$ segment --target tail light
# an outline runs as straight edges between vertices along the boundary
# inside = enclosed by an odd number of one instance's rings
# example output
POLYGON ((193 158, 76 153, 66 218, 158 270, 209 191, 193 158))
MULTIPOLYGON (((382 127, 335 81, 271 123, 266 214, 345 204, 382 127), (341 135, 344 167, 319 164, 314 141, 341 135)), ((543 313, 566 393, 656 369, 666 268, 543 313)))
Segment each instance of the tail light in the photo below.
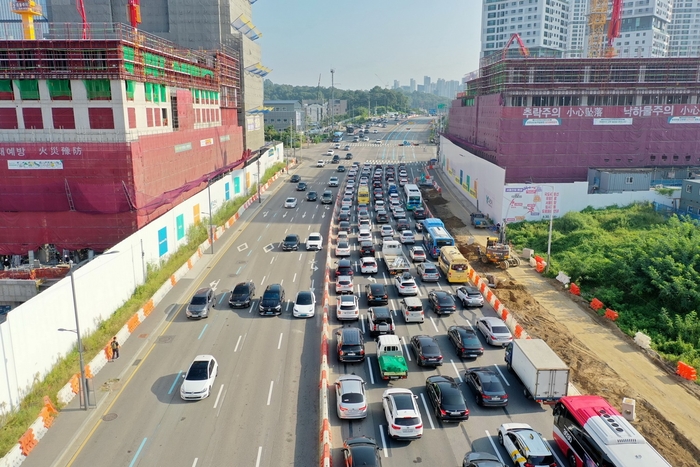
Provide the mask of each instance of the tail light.
POLYGON ((414 427, 416 429, 422 429, 423 427, 423 425, 421 424, 414 427))
POLYGON ((340 409, 340 410, 344 412, 350 410, 346 407, 341 406, 340 409))
POLYGON ((482 394, 482 399, 488 400, 492 398, 493 397, 485 394, 482 394))
POLYGON ((364 411, 367 409, 367 405, 365 405, 361 407, 357 410, 364 411))
POLYGON ((441 408, 440 411, 441 415, 445 415, 447 414, 447 410, 446 412, 445 410, 441 408))
POLYGON ((364 355, 365 354, 365 350, 363 349, 360 350, 360 355, 364 355))
POLYGON ((401 428, 402 427, 393 424, 391 425, 394 430, 400 430, 401 428))

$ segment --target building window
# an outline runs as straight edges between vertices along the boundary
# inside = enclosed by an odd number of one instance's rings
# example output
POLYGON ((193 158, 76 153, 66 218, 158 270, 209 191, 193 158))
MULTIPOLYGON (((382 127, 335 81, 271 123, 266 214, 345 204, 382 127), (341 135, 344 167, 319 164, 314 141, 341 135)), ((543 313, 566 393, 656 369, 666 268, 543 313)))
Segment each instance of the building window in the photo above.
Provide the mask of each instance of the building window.
POLYGON ((88 100, 111 100, 111 90, 110 81, 106 79, 96 79, 94 80, 84 80, 88 100))
POLYGON ((686 184, 686 193, 692 193, 692 185, 688 184, 687 186, 686 184))
POLYGON ((629 185, 632 184, 633 184, 633 177, 629 176, 631 177, 626 177, 625 179, 625 183, 629 185))
POLYGON ((126 96, 127 100, 133 101, 134 100, 135 88, 135 82, 130 80, 125 80, 125 86, 126 96))
POLYGON ((132 107, 127 108, 128 124, 130 129, 134 129, 137 127, 136 118, 136 109, 132 107))
POLYGON ((20 92, 20 98, 23 100, 39 100, 40 98, 38 86, 38 80, 28 79, 30 80, 18 80, 17 82, 20 92))
POLYGON ((71 84, 70 80, 49 79, 47 82, 47 86, 49 91, 49 95, 52 100, 72 100, 72 93, 71 84))
POLYGON ((7 79, 5 80, 0 80, 0 100, 14 100, 14 94, 12 80, 7 79))
POLYGON ((693 214, 694 212, 694 208, 692 206, 688 206, 687 209, 687 213, 689 214, 693 214))

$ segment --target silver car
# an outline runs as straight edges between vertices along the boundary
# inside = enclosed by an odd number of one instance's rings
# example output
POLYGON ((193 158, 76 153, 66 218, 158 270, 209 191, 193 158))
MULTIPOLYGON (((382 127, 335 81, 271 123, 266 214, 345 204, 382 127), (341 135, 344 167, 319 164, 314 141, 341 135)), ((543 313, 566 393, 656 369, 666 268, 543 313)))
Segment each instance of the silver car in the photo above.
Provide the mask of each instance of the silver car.
POLYGON ((480 291, 476 287, 470 286, 463 286, 456 289, 456 294, 458 298, 462 303, 464 307, 468 307, 472 306, 477 307, 482 307, 484 304, 484 300, 483 296, 480 291))
POLYGON ((496 346, 505 346, 512 341, 512 334, 504 322, 500 319, 496 317, 482 317, 477 320, 477 327, 484 337, 488 344, 496 346))
POLYGON ((195 293, 186 309, 186 317, 192 319, 208 318, 210 309, 214 300, 214 291, 210 288, 201 288, 195 292, 195 293))
POLYGON ((352 293, 354 286, 353 281, 351 276, 344 275, 342 276, 338 276, 336 280, 336 294, 352 293))
POLYGON ((338 378, 335 384, 336 388, 337 416, 341 419, 362 419, 367 417, 367 410, 368 406, 365 391, 365 382, 361 377, 354 375, 345 375, 338 378))

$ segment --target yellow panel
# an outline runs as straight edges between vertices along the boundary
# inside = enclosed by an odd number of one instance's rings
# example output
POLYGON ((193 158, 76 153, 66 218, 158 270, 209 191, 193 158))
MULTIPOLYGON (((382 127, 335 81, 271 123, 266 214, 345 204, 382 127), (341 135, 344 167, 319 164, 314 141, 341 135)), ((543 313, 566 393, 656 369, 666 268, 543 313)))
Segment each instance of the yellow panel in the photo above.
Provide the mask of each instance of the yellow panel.
POLYGON ((201 222, 200 215, 200 208, 199 204, 198 204, 193 207, 193 211, 194 223, 197 224, 201 222))

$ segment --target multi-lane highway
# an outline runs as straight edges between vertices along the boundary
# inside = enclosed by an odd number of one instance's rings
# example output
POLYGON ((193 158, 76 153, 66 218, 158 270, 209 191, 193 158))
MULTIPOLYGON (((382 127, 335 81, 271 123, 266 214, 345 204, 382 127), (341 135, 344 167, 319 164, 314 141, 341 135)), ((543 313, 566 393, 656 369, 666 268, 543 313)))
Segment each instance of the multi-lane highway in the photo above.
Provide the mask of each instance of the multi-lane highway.
MULTIPOLYGON (((168 314, 156 344, 146 349, 106 412, 119 415, 103 419, 79 444, 70 466, 112 465, 247 466, 317 466, 319 441, 318 382, 320 355, 321 307, 326 250, 335 246, 334 238, 327 238, 334 206, 306 201, 305 192, 296 192, 296 185, 284 179, 253 216, 223 247, 200 276, 191 280, 187 292, 169 298, 168 314), (179 392, 182 376, 196 355, 211 354, 218 360, 219 371, 209 398, 194 402, 182 402, 179 392), (189 321, 184 310, 193 292, 203 286, 215 286, 216 304, 208 319, 189 321), (257 312, 258 300, 267 285, 276 283, 283 285, 287 299, 280 317, 260 317, 257 312), (324 237, 324 251, 282 251, 279 245, 286 233, 298 234, 303 243, 309 232, 321 232, 324 237), (251 308, 230 310, 227 303, 233 285, 251 279, 258 289, 251 308), (318 305, 314 319, 294 319, 290 310, 297 291, 310 289, 315 292, 318 305), (284 200, 292 195, 300 200, 295 209, 283 209, 284 200)), ((331 344, 331 383, 341 374, 355 373, 366 379, 370 413, 364 421, 340 421, 335 414, 335 397, 331 391, 330 403, 335 465, 343 465, 340 449, 344 438, 366 434, 378 440, 385 466, 401 466, 417 463, 428 465, 459 465, 464 454, 472 449, 497 453, 511 466, 508 454, 497 444, 496 431, 501 423, 512 421, 527 422, 547 437, 551 436, 551 411, 523 398, 521 384, 505 370, 502 349, 488 347, 476 362, 459 360, 445 335, 449 325, 472 323, 481 315, 495 315, 491 308, 458 309, 457 313, 440 318, 430 312, 426 296, 431 288, 454 291, 456 286, 443 281, 437 284, 418 284, 426 311, 426 322, 407 324, 396 315, 396 332, 406 343, 413 334, 436 335, 446 361, 436 370, 419 368, 411 359, 408 379, 387 383, 379 379, 373 341, 366 335, 368 360, 361 364, 339 364, 331 344), (479 408, 469 388, 461 385, 470 410, 470 419, 457 425, 443 425, 434 418, 424 389, 426 376, 442 373, 460 379, 468 366, 491 366, 500 372, 511 398, 507 408, 479 408), (380 400, 386 387, 407 387, 417 394, 425 429, 423 438, 409 443, 389 440, 380 400)), ((409 179, 418 177, 422 164, 434 156, 434 147, 397 145, 404 140, 426 142, 429 119, 417 119, 413 125, 389 123, 367 142, 350 143, 355 162, 378 164, 406 163, 409 179)), ((339 176, 342 185, 332 191, 343 190, 345 174, 336 171, 337 165, 314 166, 328 147, 323 146, 316 155, 307 153, 296 172, 308 185, 308 189, 323 193, 331 176, 339 176)), ((330 287, 330 314, 333 331, 343 325, 366 327, 367 302, 362 291, 370 279, 361 275, 358 267, 354 277, 361 307, 361 322, 342 324, 335 319, 335 295, 330 287)), ((391 309, 398 309, 398 296, 382 264, 374 279, 388 285, 391 309)), ((360 259, 354 232, 350 235, 353 265, 360 259)), ((375 245, 380 240, 374 227, 375 245)), ((353 161, 340 160, 346 167, 353 161)))

